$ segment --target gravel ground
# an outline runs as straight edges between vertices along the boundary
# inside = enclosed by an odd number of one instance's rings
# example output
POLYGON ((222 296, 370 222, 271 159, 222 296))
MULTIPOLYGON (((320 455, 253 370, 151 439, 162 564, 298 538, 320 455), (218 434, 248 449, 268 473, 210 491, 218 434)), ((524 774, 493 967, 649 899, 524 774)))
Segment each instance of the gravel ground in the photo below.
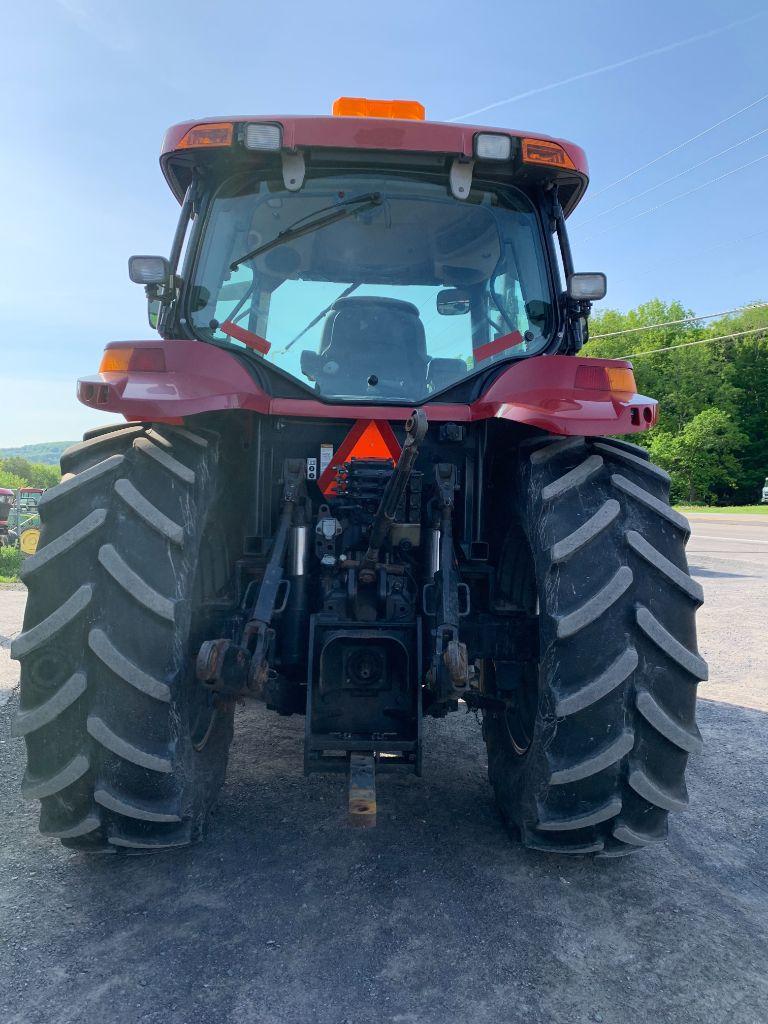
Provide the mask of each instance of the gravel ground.
MULTIPOLYGON (((768 878, 764 805, 768 757, 768 672, 764 647, 764 602, 767 568, 697 555, 691 559, 708 598, 700 617, 700 648, 711 664, 712 682, 702 685, 699 721, 707 746, 689 767, 691 810, 674 818, 670 843, 632 858, 601 863, 526 853, 508 840, 492 803, 479 728, 469 713, 426 724, 425 778, 396 774, 378 776, 379 826, 364 832, 346 826, 343 778, 301 775, 302 719, 280 719, 255 706, 241 712, 229 778, 207 842, 190 850, 150 857, 82 856, 38 836, 35 808, 20 801, 18 788, 23 769, 23 745, 10 737, 9 723, 17 704, 15 663, 0 663, 7 701, 0 709, 0 1018, 4 1024, 111 1024, 136 1021, 178 1024, 479 1024, 524 1021, 528 1024, 622 1024, 646 1019, 663 1024, 762 1024, 768 1020, 768 878)), ((0 594, 0 635, 8 637, 19 628, 24 592, 2 590, 0 594)))
POLYGON ((6 703, 18 681, 19 673, 19 665, 10 659, 10 640, 20 628, 26 600, 26 588, 20 583, 14 584, 0 584, 0 708, 6 703))

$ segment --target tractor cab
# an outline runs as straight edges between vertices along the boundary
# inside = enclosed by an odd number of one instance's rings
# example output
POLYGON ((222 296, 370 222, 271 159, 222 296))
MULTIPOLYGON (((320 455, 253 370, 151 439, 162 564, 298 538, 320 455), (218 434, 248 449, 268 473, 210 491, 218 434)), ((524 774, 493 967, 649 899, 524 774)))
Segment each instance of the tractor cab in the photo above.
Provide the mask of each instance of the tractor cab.
POLYGON ((18 489, 16 493, 16 504, 21 512, 35 512, 42 496, 44 492, 44 488, 38 488, 25 486, 18 489))
POLYGON ((210 218, 193 275, 190 327, 203 340, 239 345, 262 344, 264 363, 330 399, 419 402, 498 357, 539 353, 551 343, 556 324, 555 295, 548 274, 544 243, 533 205, 520 191, 477 186, 470 201, 456 200, 441 183, 403 174, 346 171, 306 180, 301 192, 276 192, 269 182, 238 175, 223 184, 212 199, 210 218), (338 219, 325 224, 330 212, 338 219))
POLYGON ((587 186, 587 167, 583 152, 571 143, 521 133, 426 122, 420 103, 342 98, 334 104, 334 117, 241 118, 180 124, 167 133, 160 165, 182 205, 182 216, 170 262, 158 257, 133 257, 131 278, 148 286, 151 322, 166 336, 191 338, 244 353, 258 361, 260 378, 272 394, 290 396, 304 393, 324 401, 417 404, 467 393, 500 363, 579 349, 589 299, 603 297, 604 275, 574 275, 563 221, 587 186))

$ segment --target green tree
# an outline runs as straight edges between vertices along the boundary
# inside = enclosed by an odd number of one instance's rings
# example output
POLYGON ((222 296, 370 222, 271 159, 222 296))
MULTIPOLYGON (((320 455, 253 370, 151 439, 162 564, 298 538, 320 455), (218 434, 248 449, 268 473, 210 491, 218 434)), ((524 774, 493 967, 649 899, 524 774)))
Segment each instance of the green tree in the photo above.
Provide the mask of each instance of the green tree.
POLYGON ((0 487, 16 489, 27 485, 25 479, 6 470, 0 467, 0 487))
POLYGON ((752 504, 756 499, 768 471, 768 309, 755 305, 746 309, 737 315, 722 319, 708 329, 707 336, 715 337, 765 327, 765 331, 729 341, 716 342, 700 347, 719 350, 732 368, 736 391, 734 418, 747 438, 739 457, 741 467, 737 484, 728 498, 739 503, 752 504))
POLYGON ((61 474, 58 466, 36 463, 30 463, 31 468, 28 478, 31 486, 35 487, 48 488, 52 487, 59 483, 61 478, 61 474))
POLYGON ((718 491, 735 487, 740 469, 738 454, 748 439, 733 421, 729 414, 715 406, 701 411, 679 432, 657 431, 651 436, 650 447, 652 458, 664 468, 668 469, 673 478, 672 499, 695 504, 711 501, 718 491))
POLYGON ((0 473, 10 474, 22 481, 12 486, 25 486, 45 488, 52 487, 60 481, 60 473, 58 467, 39 463, 33 463, 21 457, 13 456, 0 460, 0 473))
MULTIPOLYGON (((690 430, 685 440, 681 434, 701 412, 716 409, 723 413, 741 438, 740 446, 730 447, 722 454, 729 471, 719 473, 705 489, 711 501, 753 503, 768 471, 768 308, 759 302, 732 316, 720 318, 706 326, 700 321, 660 327, 652 325, 685 319, 690 315, 680 303, 666 303, 656 298, 625 314, 611 309, 593 318, 590 327, 591 341, 585 346, 584 355, 612 358, 629 357, 633 365, 639 392, 659 400, 660 409, 659 426, 652 432, 632 435, 630 439, 653 449, 655 457, 669 467, 673 477, 673 495, 689 500, 686 484, 679 479, 681 459, 692 443, 690 430), (764 327, 757 333, 721 341, 714 339, 764 327)), ((730 434, 726 429, 721 440, 727 445, 730 434)), ((701 423, 714 427, 707 417, 701 423)))

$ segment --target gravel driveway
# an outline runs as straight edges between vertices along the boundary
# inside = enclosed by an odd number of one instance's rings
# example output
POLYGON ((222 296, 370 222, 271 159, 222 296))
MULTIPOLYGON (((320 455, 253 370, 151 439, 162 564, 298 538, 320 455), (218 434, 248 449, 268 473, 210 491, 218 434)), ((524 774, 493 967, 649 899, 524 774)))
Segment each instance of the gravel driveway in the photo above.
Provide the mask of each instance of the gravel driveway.
MULTIPOLYGON (((768 1021, 768 838, 764 812, 768 759, 768 672, 765 649, 764 610, 768 567, 694 554, 691 559, 708 599, 700 616, 700 648, 711 664, 712 682, 702 685, 699 724, 707 745, 689 768, 690 811, 674 817, 670 843, 635 857, 601 863, 531 854, 510 843, 497 816, 485 777, 484 749, 475 717, 466 713, 426 725, 425 778, 396 774, 378 777, 379 825, 375 830, 351 830, 345 823, 345 789, 342 777, 301 776, 302 719, 279 719, 256 706, 241 711, 229 778, 207 843, 187 850, 148 857, 82 856, 38 836, 35 809, 18 797, 24 750, 8 729, 17 704, 15 663, 0 662, 7 700, 0 710, 0 1020, 5 1024, 119 1024, 142 1021, 166 1024, 538 1024, 669 1022, 759 1024, 768 1021)), ((0 591, 0 634, 7 637, 20 627, 23 592, 0 591)))

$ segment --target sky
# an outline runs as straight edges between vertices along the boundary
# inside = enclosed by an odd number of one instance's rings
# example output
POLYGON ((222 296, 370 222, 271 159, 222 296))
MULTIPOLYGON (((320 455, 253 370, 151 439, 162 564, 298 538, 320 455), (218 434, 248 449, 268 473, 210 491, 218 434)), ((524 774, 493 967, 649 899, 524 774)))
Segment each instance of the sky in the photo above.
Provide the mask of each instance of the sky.
POLYGON ((5 43, 0 70, 0 186, 4 197, 0 254, 0 447, 74 438, 106 417, 76 403, 76 376, 95 372, 105 341, 152 337, 142 289, 127 280, 127 257, 133 253, 168 253, 179 210, 157 166, 160 143, 168 125, 195 117, 232 114, 323 114, 338 95, 418 99, 430 118, 536 131, 574 140, 588 152, 591 189, 568 223, 577 269, 608 273, 608 295, 599 308, 629 309, 653 297, 680 301, 700 316, 768 298, 768 209, 764 203, 768 177, 768 10, 762 0, 644 0, 643 4, 600 0, 551 0, 545 5, 506 0, 364 3, 297 0, 289 6, 252 0, 39 0, 34 4, 4 4, 0 15, 5 43))

